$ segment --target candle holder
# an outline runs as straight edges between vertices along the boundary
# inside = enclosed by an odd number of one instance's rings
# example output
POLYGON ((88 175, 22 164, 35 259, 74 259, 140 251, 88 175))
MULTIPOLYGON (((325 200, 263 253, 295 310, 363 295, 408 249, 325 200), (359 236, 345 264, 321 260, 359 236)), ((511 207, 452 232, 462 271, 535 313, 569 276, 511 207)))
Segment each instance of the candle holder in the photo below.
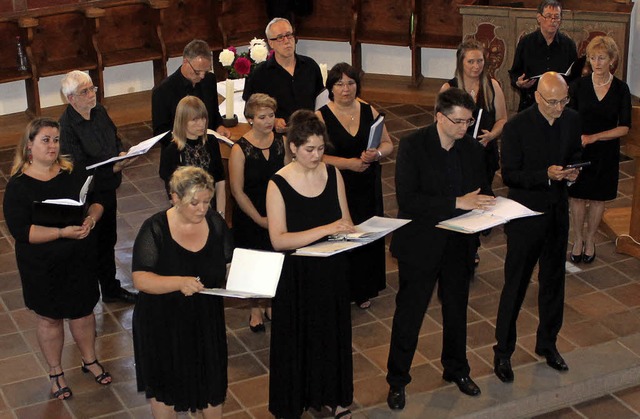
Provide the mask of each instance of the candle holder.
POLYGON ((222 116, 223 119, 222 124, 224 127, 229 128, 234 127, 238 125, 238 117, 234 113, 233 118, 229 118, 225 115, 222 116))

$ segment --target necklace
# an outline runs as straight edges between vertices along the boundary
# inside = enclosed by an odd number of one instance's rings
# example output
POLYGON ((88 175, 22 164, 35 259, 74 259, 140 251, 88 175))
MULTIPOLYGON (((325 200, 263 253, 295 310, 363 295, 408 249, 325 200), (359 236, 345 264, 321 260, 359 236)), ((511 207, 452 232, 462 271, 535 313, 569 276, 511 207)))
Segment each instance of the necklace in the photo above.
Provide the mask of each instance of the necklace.
POLYGON ((594 77, 594 73, 592 73, 591 76, 594 87, 601 87, 605 86, 611 82, 613 78, 613 76, 610 72, 609 75, 608 79, 606 82, 599 84, 596 83, 594 77))

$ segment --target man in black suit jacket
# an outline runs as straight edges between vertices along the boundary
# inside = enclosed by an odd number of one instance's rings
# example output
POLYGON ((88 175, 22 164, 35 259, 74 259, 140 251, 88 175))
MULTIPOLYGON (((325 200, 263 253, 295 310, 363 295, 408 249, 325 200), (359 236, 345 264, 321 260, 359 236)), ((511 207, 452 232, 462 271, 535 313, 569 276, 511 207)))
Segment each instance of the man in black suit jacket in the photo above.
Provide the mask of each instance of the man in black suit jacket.
POLYGON ((475 105, 470 95, 460 89, 452 88, 439 94, 436 106, 436 123, 417 131, 401 140, 396 163, 396 194, 399 206, 398 217, 413 220, 394 233, 390 251, 398 259, 400 284, 397 296, 389 355, 387 380, 390 386, 387 402, 391 410, 403 409, 405 402, 405 386, 412 380, 409 373, 416 347, 420 328, 435 286, 438 281, 442 301, 443 327, 443 345, 441 359, 444 368, 443 379, 456 383, 465 394, 477 396, 481 392, 469 376, 470 370, 466 355, 466 319, 469 285, 469 279, 472 274, 476 247, 476 236, 435 228, 438 222, 460 215, 469 210, 493 205, 495 200, 487 183, 482 146, 465 132, 473 122, 472 113, 475 105))
MULTIPOLYGON (((201 99, 207 108, 209 124, 208 128, 213 129, 223 136, 230 137, 230 131, 222 125, 222 119, 218 107, 218 97, 216 83, 216 76, 210 71, 212 66, 211 52, 207 42, 196 39, 187 44, 184 49, 182 64, 175 72, 153 89, 152 94, 152 122, 153 134, 157 135, 172 130, 177 106, 181 99, 188 95, 195 96, 201 99)), ((160 141, 163 146, 167 145, 173 137, 169 134, 160 141)))
POLYGON ((567 164, 579 162, 581 155, 581 139, 578 113, 565 107, 569 101, 568 88, 562 76, 554 72, 548 72, 541 77, 535 96, 536 104, 513 117, 504 127, 502 138, 502 175, 504 183, 509 187, 508 197, 534 210, 543 212, 542 215, 515 220, 504 226, 507 237, 507 252, 504 271, 505 281, 500 300, 497 318, 494 372, 504 382, 513 382, 513 372, 509 361, 517 343, 516 322, 535 264, 539 262, 539 283, 538 308, 540 320, 537 332, 535 352, 545 357, 549 366, 563 372, 569 368, 556 349, 556 339, 562 324, 564 299, 565 265, 569 225, 567 183, 575 181, 579 173, 579 169, 564 169, 567 164))

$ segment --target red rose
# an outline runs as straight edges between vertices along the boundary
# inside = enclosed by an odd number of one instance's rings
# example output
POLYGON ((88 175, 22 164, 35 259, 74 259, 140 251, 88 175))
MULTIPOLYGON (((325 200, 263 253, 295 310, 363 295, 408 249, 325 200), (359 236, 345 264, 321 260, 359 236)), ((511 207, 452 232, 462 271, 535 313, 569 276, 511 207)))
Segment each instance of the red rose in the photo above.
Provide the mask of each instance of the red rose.
POLYGON ((230 46, 227 48, 235 54, 237 53, 237 51, 235 47, 234 46, 230 46))
POLYGON ((235 62, 234 64, 234 68, 237 73, 241 76, 245 76, 249 74, 251 69, 251 61, 248 59, 244 57, 238 57, 235 62))

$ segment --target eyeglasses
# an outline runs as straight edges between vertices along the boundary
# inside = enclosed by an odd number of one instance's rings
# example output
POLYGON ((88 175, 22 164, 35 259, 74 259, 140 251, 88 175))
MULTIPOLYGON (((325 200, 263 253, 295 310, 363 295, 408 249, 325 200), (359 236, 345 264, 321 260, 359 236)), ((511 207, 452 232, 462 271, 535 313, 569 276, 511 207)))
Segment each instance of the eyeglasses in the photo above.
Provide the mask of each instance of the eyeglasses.
POLYGON ((91 92, 95 93, 98 91, 98 87, 94 86, 92 86, 81 90, 73 95, 80 96, 86 96, 91 92))
POLYGON ((454 124, 458 125, 465 124, 466 126, 470 126, 474 125, 476 121, 474 118, 464 119, 452 119, 448 116, 446 114, 442 113, 443 117, 444 115, 448 120, 454 124))
POLYGON ((204 76, 209 70, 210 69, 202 70, 196 70, 193 66, 189 60, 186 60, 189 65, 193 71, 197 76, 204 76))
POLYGON ((335 82, 334 85, 336 87, 341 88, 345 86, 349 87, 350 88, 356 85, 356 82, 352 80, 350 80, 346 82, 340 81, 335 82))
POLYGON ((277 35, 276 37, 272 38, 267 38, 271 41, 282 42, 284 42, 285 39, 290 40, 292 40, 294 37, 295 33, 293 32, 286 32, 288 33, 277 35))
POLYGON ((540 96, 547 104, 548 105, 552 107, 555 107, 559 105, 562 107, 566 106, 570 101, 570 97, 568 96, 560 100, 547 100, 539 91, 537 92, 540 96))
POLYGON ((550 21, 561 21, 562 19, 561 15, 541 15, 545 20, 550 21))

